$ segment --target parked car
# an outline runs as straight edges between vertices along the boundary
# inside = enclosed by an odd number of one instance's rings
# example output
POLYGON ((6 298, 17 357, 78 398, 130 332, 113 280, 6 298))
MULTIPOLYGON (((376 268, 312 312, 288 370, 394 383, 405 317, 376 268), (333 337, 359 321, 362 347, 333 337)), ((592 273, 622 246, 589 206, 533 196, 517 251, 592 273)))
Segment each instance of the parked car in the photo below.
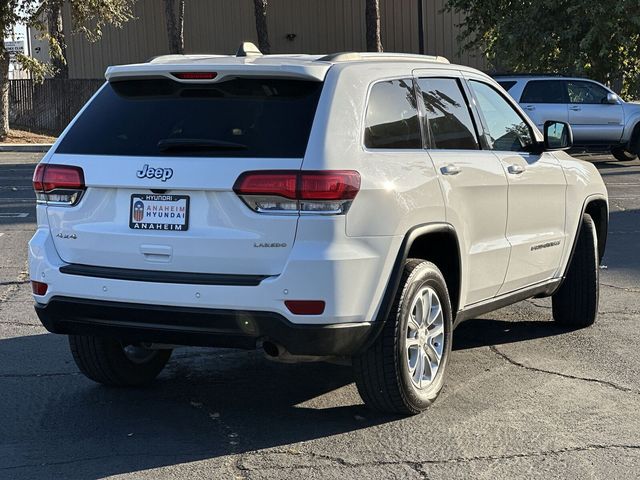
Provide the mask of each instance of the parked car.
POLYGON ((38 224, 29 246, 30 275, 38 316, 49 331, 69 336, 71 351, 80 370, 89 378, 106 385, 129 386, 150 382, 160 373, 177 344, 264 350, 269 359, 300 361, 335 358, 351 360, 359 392, 369 407, 410 415, 422 411, 435 400, 442 387, 451 352, 453 328, 463 321, 530 297, 553 296, 553 317, 558 323, 582 328, 595 322, 598 302, 598 264, 604 252, 608 220, 607 191, 595 167, 562 152, 571 145, 571 130, 567 122, 546 122, 543 135, 496 81, 478 71, 435 57, 381 53, 264 56, 246 47, 236 56, 166 56, 144 64, 110 67, 106 73, 107 82, 76 117, 34 171, 38 224))
POLYGON ((615 93, 604 85, 589 79, 552 76, 541 76, 512 75, 495 77, 502 87, 518 102, 540 129, 546 120, 561 120, 569 123, 572 128, 575 146, 589 148, 609 149, 615 158, 622 161, 635 159, 640 152, 640 103, 625 102, 615 93))

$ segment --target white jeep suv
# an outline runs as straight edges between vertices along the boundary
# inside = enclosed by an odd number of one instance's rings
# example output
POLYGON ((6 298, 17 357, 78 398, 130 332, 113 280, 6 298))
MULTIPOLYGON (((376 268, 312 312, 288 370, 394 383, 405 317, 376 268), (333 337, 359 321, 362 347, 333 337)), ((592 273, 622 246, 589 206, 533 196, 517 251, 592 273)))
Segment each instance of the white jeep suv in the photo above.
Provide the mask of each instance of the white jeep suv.
POLYGON ((378 410, 411 414, 424 410, 441 391, 451 350, 453 328, 462 321, 530 297, 553 296, 553 318, 563 325, 586 326, 595 322, 598 300, 598 265, 604 251, 608 220, 607 192, 595 167, 561 152, 571 144, 571 128, 563 122, 547 122, 544 136, 493 79, 471 68, 451 65, 443 58, 399 54, 261 55, 242 52, 236 56, 165 56, 144 64, 110 67, 106 73, 107 82, 76 117, 36 168, 34 186, 38 201, 38 228, 29 245, 30 272, 38 316, 49 331, 68 335, 74 359, 85 376, 106 385, 139 385, 155 379, 178 344, 264 350, 268 357, 289 361, 338 358, 351 360, 359 392, 368 405, 378 410))

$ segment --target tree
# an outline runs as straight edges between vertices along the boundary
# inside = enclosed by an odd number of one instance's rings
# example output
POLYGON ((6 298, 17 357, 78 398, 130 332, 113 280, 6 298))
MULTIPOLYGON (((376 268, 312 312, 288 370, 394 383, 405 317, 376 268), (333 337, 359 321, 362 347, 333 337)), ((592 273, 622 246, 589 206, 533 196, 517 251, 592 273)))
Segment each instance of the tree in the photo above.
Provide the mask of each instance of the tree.
MULTIPOLYGON (((102 35, 102 30, 105 25, 120 27, 125 23, 133 18, 132 7, 135 0, 66 0, 70 7, 70 14, 71 24, 65 29, 72 34, 82 34, 90 41, 98 41, 102 35)), ((45 0, 41 2, 40 8, 32 14, 29 21, 30 25, 45 33, 45 37, 49 42, 52 69, 56 78, 68 78, 68 65, 66 52, 65 31, 62 12, 65 0, 45 0), (42 18, 46 20, 46 26, 42 18)))
POLYGON ((178 0, 178 6, 176 14, 175 0, 164 0, 167 31, 169 46, 169 52, 173 54, 184 54, 184 22, 185 0, 178 0))
MULTIPOLYGON (((45 64, 25 55, 17 55, 16 60, 31 73, 34 80, 41 81, 45 75, 56 73, 54 64, 67 66, 61 15, 62 0, 6 0, 0 3, 0 30, 2 30, 2 41, 0 45, 0 140, 5 138, 9 131, 9 72, 10 56, 4 45, 4 39, 18 23, 25 23, 40 30, 49 43, 52 64, 45 64), (50 12, 55 12, 53 31, 46 27, 42 13, 46 13, 46 20, 50 19, 50 12)), ((131 7, 135 0, 67 0, 70 5, 72 24, 70 29, 71 33, 81 33, 90 41, 100 40, 104 25, 112 25, 118 27, 133 17, 131 7)))
POLYGON ((366 43, 367 51, 374 52, 382 52, 383 50, 381 39, 380 9, 379 0, 366 0, 365 11, 366 35, 366 43))
POLYGON ((605 0, 598 2, 591 0, 542 0, 534 2, 521 0, 507 2, 499 0, 448 0, 447 10, 463 13, 465 17, 460 35, 461 49, 479 49, 484 52, 492 68, 501 72, 539 72, 586 76, 610 85, 620 90, 624 96, 637 96, 640 92, 640 13, 637 0, 605 0))
POLYGON ((68 78, 68 67, 66 51, 66 45, 64 35, 62 9, 64 0, 47 0, 45 9, 47 17, 48 36, 59 49, 54 55, 51 55, 52 65, 55 71, 56 78, 68 78))
POLYGON ((9 75, 10 55, 5 46, 4 40, 14 28, 16 24, 25 20, 36 8, 36 0, 6 0, 0 3, 0 27, 2 38, 0 45, 0 139, 4 139, 9 134, 9 75))
POLYGON ((270 54, 270 44, 268 35, 267 20, 267 12, 268 0, 254 0, 254 8, 256 29, 258 40, 258 49, 264 54, 270 54))

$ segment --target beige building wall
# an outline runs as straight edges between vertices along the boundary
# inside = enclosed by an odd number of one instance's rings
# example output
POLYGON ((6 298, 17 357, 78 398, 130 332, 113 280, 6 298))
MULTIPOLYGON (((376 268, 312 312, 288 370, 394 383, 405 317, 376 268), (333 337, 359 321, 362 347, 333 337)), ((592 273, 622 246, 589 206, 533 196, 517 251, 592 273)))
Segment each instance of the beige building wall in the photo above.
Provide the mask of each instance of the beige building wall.
MULTIPOLYGON (((328 53, 342 51, 365 51, 365 0, 269 0, 268 24, 272 53, 328 53)), ((102 40, 91 44, 79 35, 68 36, 68 59, 71 78, 102 78, 106 67, 112 65, 145 61, 154 56, 166 54, 168 50, 165 25, 164 4, 163 0, 138 0, 135 7, 136 19, 128 23, 121 29, 105 28, 102 40)), ((185 53, 208 53, 229 54, 234 52, 242 41, 256 41, 253 0, 187 0, 185 15, 185 53)), ((466 53, 458 56, 458 40, 460 16, 442 12, 446 0, 423 0, 425 53, 445 56, 455 63, 461 63, 482 69, 486 65, 481 57, 466 53)), ((419 53, 418 12, 418 0, 381 0, 382 26, 382 40, 385 51, 419 53)))

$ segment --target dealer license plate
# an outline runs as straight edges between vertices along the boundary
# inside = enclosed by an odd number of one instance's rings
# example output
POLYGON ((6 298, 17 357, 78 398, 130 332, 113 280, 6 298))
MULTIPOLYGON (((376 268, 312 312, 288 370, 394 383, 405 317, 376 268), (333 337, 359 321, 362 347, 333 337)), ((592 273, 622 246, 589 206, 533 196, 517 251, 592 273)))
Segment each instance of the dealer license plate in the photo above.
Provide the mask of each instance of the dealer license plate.
POLYGON ((189 196, 181 195, 147 194, 131 194, 131 200, 129 225, 131 229, 146 230, 183 231, 187 231, 189 223, 189 196))

